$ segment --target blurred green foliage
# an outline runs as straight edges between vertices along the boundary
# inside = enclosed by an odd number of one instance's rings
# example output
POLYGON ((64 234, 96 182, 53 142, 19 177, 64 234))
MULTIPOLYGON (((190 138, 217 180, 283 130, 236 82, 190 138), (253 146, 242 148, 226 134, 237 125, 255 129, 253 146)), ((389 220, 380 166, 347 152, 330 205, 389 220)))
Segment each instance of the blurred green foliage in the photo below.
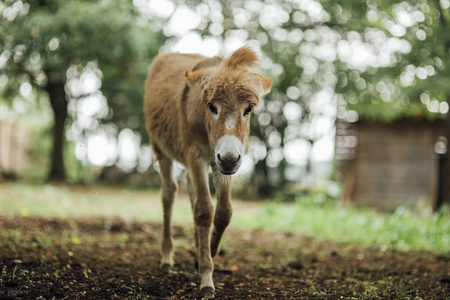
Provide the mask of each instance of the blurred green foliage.
MULTIPOLYGON (((114 124, 118 130, 126 127, 143 133, 144 129, 141 107, 144 82, 149 62, 160 47, 162 34, 136 24, 139 14, 130 1, 25 1, 1 1, 0 53, 3 59, 1 67, 5 84, 1 91, 1 99, 13 104, 18 98, 30 96, 19 92, 24 84, 31 85, 33 94, 44 94, 50 101, 54 116, 54 131, 52 157, 53 164, 62 164, 58 157, 62 155, 64 138, 56 132, 63 132, 62 127, 70 125, 72 115, 67 115, 67 106, 70 101, 89 96, 81 91, 73 91, 66 85, 69 75, 69 69, 81 70, 90 64, 97 66, 101 80, 101 93, 105 96, 112 111, 104 115, 101 121, 114 124), (133 118, 134 122, 129 123, 129 118, 133 118)), ((65 176, 63 167, 57 176, 65 176)))
POLYGON ((142 101, 143 83, 148 67, 148 63, 155 54, 163 42, 160 34, 142 26, 135 25, 139 15, 134 6, 128 1, 47 1, 25 1, 10 21, 5 8, 16 7, 19 1, 2 1, 3 13, 2 27, 0 31, 1 51, 9 56, 3 71, 8 77, 8 83, 4 91, 3 99, 12 100, 14 96, 18 96, 19 84, 28 81, 38 90, 43 90, 49 81, 66 81, 67 71, 70 66, 83 67, 89 62, 93 61, 97 63, 101 71, 102 91, 112 108, 120 111, 122 109, 133 110, 135 115, 140 115, 140 105, 142 101), (124 103, 118 100, 119 96, 125 97, 124 103))

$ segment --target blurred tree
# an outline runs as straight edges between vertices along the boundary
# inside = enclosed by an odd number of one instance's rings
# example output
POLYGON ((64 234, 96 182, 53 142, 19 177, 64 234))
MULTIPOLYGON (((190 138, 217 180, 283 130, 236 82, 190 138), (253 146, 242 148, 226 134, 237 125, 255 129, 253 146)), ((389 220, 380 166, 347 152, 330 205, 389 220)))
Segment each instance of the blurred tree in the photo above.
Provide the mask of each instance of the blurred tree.
POLYGON ((149 60, 155 55, 163 42, 162 35, 149 30, 149 20, 140 18, 138 12, 130 1, 55 1, 51 0, 21 1, 8 0, 0 2, 0 16, 2 25, 0 29, 0 69, 7 77, 7 84, 3 91, 3 98, 12 101, 19 95, 20 87, 24 85, 31 85, 36 93, 47 93, 54 114, 53 137, 53 148, 49 181, 65 181, 63 150, 65 126, 69 117, 67 101, 81 99, 86 95, 67 86, 68 70, 80 70, 90 66, 101 80, 100 90, 113 110, 103 116, 103 121, 114 122, 119 129, 129 127, 142 132, 144 128, 141 111, 143 87, 149 60), (134 122, 128 122, 131 117, 134 122))

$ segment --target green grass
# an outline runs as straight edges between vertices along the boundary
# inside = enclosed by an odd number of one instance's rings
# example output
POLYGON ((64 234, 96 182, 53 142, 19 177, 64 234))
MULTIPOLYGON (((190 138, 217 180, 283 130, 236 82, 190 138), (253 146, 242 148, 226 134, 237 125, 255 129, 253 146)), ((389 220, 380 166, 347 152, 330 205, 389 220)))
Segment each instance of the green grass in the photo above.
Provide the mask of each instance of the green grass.
POLYGON ((392 213, 383 213, 367 208, 357 208, 349 206, 343 206, 331 200, 325 200, 319 195, 312 195, 298 198, 295 203, 282 203, 270 202, 265 204, 261 212, 246 219, 240 220, 239 226, 246 227, 282 230, 300 232, 306 235, 332 241, 356 243, 366 246, 379 246, 383 249, 393 248, 403 250, 422 250, 446 254, 450 254, 450 212, 448 207, 435 214, 429 211, 415 212, 402 206, 398 208, 392 213))
MULTIPOLYGON (((234 211, 231 226, 249 229, 262 229, 270 231, 285 231, 298 232, 318 239, 359 244, 365 246, 376 246, 382 249, 422 250, 446 254, 450 254, 450 213, 448 209, 434 214, 428 211, 419 214, 400 206, 394 213, 382 213, 369 209, 359 209, 324 199, 321 195, 312 195, 307 197, 299 197, 294 203, 264 202, 248 202, 233 200, 234 211)), ((66 217, 117 216, 126 219, 136 219, 142 221, 154 221, 159 222, 163 219, 159 192, 154 190, 134 190, 118 187, 105 187, 101 186, 81 187, 42 185, 33 185, 22 183, 2 183, 0 187, 0 213, 20 214, 24 216, 33 215, 66 217)), ((174 224, 192 226, 192 214, 188 197, 181 192, 172 210, 174 224)))
MULTIPOLYGON (((76 186, 54 185, 37 185, 18 183, 4 183, 0 185, 0 212, 7 212, 15 214, 21 214, 25 216, 31 215, 64 217, 117 216, 129 219, 160 221, 162 220, 162 210, 160 199, 159 192, 154 190, 132 190, 120 187, 91 186, 93 187, 76 186)), ((192 216, 189 216, 190 210, 190 205, 187 199, 182 198, 176 205, 177 209, 174 210, 174 220, 179 224, 192 220, 192 216)))
MULTIPOLYGON (((126 219, 135 219, 141 221, 162 221, 162 208, 159 191, 150 189, 144 190, 135 190, 122 187, 97 186, 40 185, 21 183, 0 183, 0 213, 20 214, 24 216, 32 215, 62 217, 82 217, 101 216, 106 217, 117 216, 126 219)), ((190 201, 187 194, 180 192, 175 202, 173 210, 173 224, 182 225, 191 224, 193 220, 190 201)), ((262 209, 261 203, 233 200, 236 218, 243 217, 248 213, 254 214, 262 209)))

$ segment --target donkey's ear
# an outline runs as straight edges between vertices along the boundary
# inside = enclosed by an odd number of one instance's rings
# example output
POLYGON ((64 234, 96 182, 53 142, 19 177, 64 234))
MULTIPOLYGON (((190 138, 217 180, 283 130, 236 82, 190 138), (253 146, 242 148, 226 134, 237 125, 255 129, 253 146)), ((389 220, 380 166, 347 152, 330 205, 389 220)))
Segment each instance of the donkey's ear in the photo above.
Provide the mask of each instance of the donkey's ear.
POLYGON ((261 83, 262 87, 262 93, 260 94, 264 95, 270 92, 272 84, 272 80, 268 78, 266 78, 259 74, 255 73, 258 77, 261 83))
POLYGON ((191 87, 196 87, 200 89, 204 89, 203 88, 206 84, 209 78, 209 76, 204 68, 199 70, 193 71, 187 70, 185 73, 188 83, 191 87))

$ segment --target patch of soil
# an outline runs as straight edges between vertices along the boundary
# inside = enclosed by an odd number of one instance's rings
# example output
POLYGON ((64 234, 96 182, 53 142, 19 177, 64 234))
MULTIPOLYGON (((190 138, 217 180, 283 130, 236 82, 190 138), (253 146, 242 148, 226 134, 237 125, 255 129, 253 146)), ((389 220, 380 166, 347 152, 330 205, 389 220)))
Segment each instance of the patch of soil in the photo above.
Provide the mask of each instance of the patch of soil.
MULTIPOLYGON (((116 219, 65 219, 0 215, 0 299, 199 299, 199 279, 194 263, 191 225, 184 227, 174 227, 175 259, 176 263, 170 274, 165 275, 158 269, 161 231, 161 225, 116 219)), ((229 228, 225 234, 221 254, 214 259, 215 266, 216 299, 413 299, 417 297, 427 299, 445 299, 450 297, 450 256, 418 252, 402 252, 388 249, 362 248, 354 245, 323 242, 292 233, 256 231, 229 228)))

